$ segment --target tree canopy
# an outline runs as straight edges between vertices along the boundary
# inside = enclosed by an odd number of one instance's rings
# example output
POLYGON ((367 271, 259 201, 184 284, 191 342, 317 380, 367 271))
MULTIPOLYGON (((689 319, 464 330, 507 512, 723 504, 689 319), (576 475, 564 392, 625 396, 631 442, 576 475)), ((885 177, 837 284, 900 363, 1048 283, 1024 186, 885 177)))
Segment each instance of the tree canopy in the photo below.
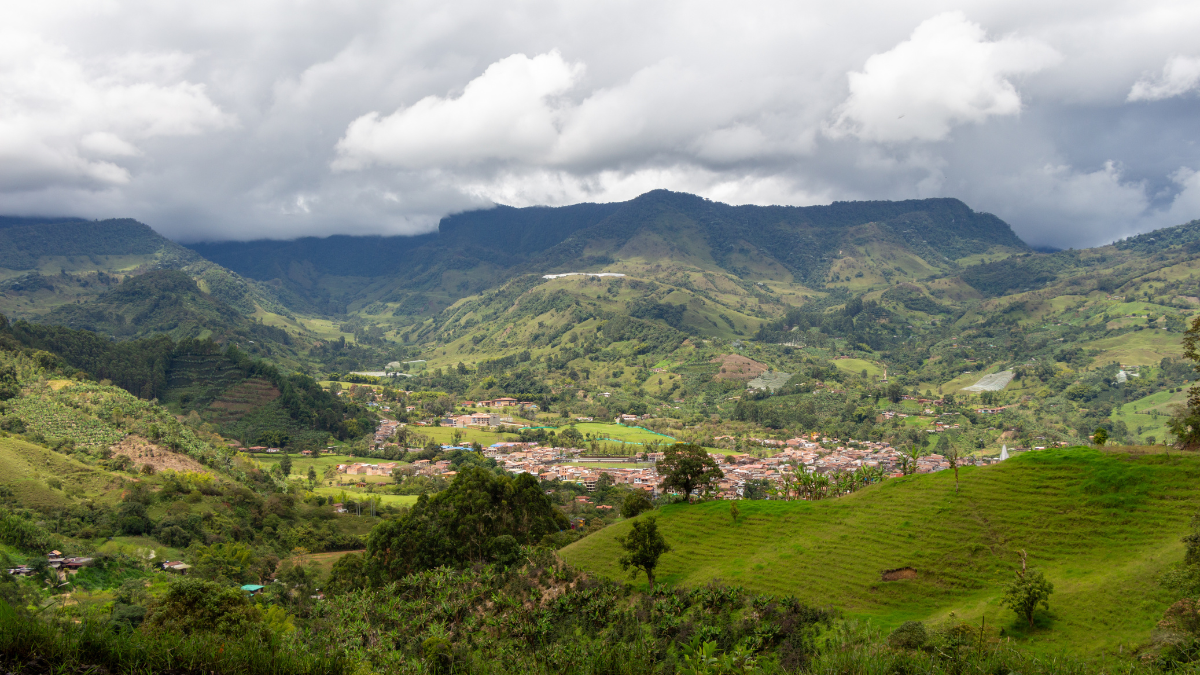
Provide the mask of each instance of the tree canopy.
POLYGON ((695 491, 710 489, 724 476, 717 463, 704 448, 695 444, 677 444, 664 449, 664 458, 656 463, 657 471, 665 477, 662 484, 665 489, 681 490, 688 499, 695 491))
POLYGON ((522 474, 514 478, 499 475, 480 466, 467 466, 460 471, 448 488, 432 496, 422 495, 410 511, 399 518, 381 523, 370 533, 366 554, 369 570, 380 580, 396 579, 406 574, 442 566, 459 566, 490 561, 511 548, 507 541, 497 542, 502 537, 510 537, 520 545, 536 544, 544 536, 568 527, 566 516, 553 506, 532 475, 522 474))

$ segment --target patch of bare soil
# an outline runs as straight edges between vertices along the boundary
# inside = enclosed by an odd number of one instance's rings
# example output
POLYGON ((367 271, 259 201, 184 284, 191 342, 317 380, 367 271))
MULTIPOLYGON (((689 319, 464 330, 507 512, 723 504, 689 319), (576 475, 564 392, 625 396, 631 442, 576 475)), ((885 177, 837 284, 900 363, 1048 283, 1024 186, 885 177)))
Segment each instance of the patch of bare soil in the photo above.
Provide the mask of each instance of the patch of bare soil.
POLYGON ((174 452, 167 448, 158 446, 139 436, 129 435, 116 445, 110 446, 114 455, 121 455, 129 457, 137 468, 149 463, 157 471, 165 470, 206 472, 209 470, 205 466, 183 454, 174 452))
POLYGON ((886 582, 889 581, 908 580, 917 579, 918 575, 916 570, 910 567, 905 567, 896 569, 884 571, 882 574, 882 580, 886 582))
POLYGON ((767 366, 744 356, 732 354, 715 357, 712 362, 720 364, 718 372, 714 378, 719 380, 726 379, 749 381, 768 371, 767 366))

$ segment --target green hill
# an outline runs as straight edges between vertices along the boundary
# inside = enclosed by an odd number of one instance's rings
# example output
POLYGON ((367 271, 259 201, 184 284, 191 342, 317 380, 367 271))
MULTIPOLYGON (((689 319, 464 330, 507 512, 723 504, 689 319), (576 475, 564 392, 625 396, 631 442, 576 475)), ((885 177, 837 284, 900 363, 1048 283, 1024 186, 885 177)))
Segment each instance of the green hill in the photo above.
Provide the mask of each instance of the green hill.
POLYGON ((748 281, 771 279, 818 286, 847 274, 847 283, 864 269, 880 279, 899 273, 924 275, 954 269, 954 259, 990 254, 1000 255, 1029 250, 1005 223, 990 214, 976 213, 956 199, 934 199, 891 202, 840 202, 827 206, 801 207, 730 206, 687 194, 656 190, 625 203, 523 208, 500 207, 446 217, 435 234, 412 237, 355 237, 305 238, 290 242, 270 241, 205 243, 191 245, 196 252, 249 278, 279 284, 308 305, 302 310, 335 313, 363 311, 372 314, 424 315, 526 273, 614 270, 613 265, 666 263, 731 274, 748 281))
POLYGON ((111 289, 123 279, 156 270, 181 270, 192 278, 203 290, 246 315, 265 312, 287 312, 269 287, 246 280, 160 235, 147 225, 131 219, 86 220, 77 218, 21 218, 0 216, 0 311, 13 318, 38 318, 56 309, 90 301, 111 289))
MULTIPOLYGON (((1145 641, 1162 613, 1176 598, 1157 584, 1156 577, 1183 556, 1180 540, 1200 502, 1200 457, 1173 455, 1131 455, 1082 449, 1027 453, 994 466, 961 470, 961 490, 955 494, 953 471, 890 480, 844 497, 818 502, 741 501, 739 520, 732 521, 727 502, 667 506, 657 513, 660 527, 673 551, 662 558, 658 575, 665 582, 697 586, 718 578, 759 592, 795 595, 812 604, 833 606, 891 628, 906 620, 942 619, 951 612, 972 623, 985 619, 1048 653, 1064 647, 1113 652, 1145 641), (1056 584, 1050 613, 1030 636, 998 602, 1018 563, 1020 549, 1056 584), (915 579, 883 581, 885 571, 912 567, 915 579)), ((630 528, 624 521, 574 543, 560 552, 566 561, 601 576, 619 577, 617 538, 630 528)))

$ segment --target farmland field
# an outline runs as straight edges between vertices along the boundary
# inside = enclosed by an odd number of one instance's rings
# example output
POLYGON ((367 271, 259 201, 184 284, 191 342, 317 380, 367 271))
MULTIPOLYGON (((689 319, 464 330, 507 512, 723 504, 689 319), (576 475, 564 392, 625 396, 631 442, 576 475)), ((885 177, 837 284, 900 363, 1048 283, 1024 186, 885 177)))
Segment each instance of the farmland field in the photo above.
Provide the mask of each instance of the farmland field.
POLYGON ((1186 389, 1180 392, 1162 391, 1120 406, 1113 411, 1113 420, 1124 422, 1131 433, 1143 441, 1149 436, 1154 436, 1157 442, 1166 442, 1169 437, 1169 425, 1174 406, 1186 404, 1188 394, 1186 389))
MULTIPOLYGON (((1069 645, 1097 653, 1144 642, 1173 598, 1155 580, 1170 564, 1181 559, 1187 523, 1200 504, 1200 457, 1107 454, 1087 448, 1026 453, 999 465, 961 470, 962 489, 956 494, 952 471, 889 480, 842 498, 817 502, 742 501, 740 518, 734 523, 724 502, 669 506, 658 511, 660 527, 673 550, 661 559, 659 580, 695 586, 717 578, 764 593, 795 594, 807 602, 835 605, 853 615, 868 618, 885 629, 907 620, 940 620, 952 613, 968 622, 998 625, 1042 651, 1051 653, 1069 645), (1012 574, 1023 548, 1056 586, 1047 626, 1030 637, 999 604, 1003 586, 1012 574), (881 582, 882 571, 912 566, 916 580, 881 582)), ((617 537, 628 531, 629 523, 622 521, 563 549, 563 559, 592 573, 619 578, 617 537)))

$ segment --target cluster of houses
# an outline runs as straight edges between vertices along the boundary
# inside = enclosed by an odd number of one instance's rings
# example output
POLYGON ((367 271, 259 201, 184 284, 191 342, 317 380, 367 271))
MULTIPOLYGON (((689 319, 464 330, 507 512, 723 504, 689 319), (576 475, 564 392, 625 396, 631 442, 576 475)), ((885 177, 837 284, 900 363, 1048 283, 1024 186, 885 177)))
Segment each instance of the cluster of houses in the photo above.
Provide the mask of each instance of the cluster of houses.
MULTIPOLYGON (((864 467, 881 470, 888 474, 898 475, 903 465, 900 451, 885 443, 864 441, 829 448, 829 439, 823 439, 825 446, 813 439, 794 438, 786 441, 755 439, 765 445, 782 446, 782 451, 765 459, 746 454, 712 454, 725 476, 717 485, 719 496, 732 499, 742 496, 748 480, 765 480, 772 483, 779 483, 785 473, 800 471, 817 474, 852 472, 864 467)), ((607 474, 613 483, 642 488, 655 497, 661 494, 663 478, 652 465, 597 469, 569 464, 583 451, 569 448, 546 448, 528 443, 506 443, 493 446, 484 451, 507 470, 514 473, 531 473, 544 480, 562 480, 580 483, 590 490, 594 490, 601 474, 607 474)), ((932 454, 917 459, 916 473, 926 473, 949 469, 949 462, 942 455, 932 454)), ((663 458, 663 453, 645 453, 644 459, 651 463, 663 458)), ((989 463, 996 460, 969 458, 966 463, 989 463)))
MULTIPOLYGON (((47 555, 47 566, 57 571, 60 579, 65 578, 65 574, 76 574, 81 568, 91 565, 94 559, 90 557, 65 557, 60 551, 52 550, 47 555)), ((29 565, 19 565, 6 570, 10 575, 21 576, 28 576, 36 573, 36 568, 29 565)))

